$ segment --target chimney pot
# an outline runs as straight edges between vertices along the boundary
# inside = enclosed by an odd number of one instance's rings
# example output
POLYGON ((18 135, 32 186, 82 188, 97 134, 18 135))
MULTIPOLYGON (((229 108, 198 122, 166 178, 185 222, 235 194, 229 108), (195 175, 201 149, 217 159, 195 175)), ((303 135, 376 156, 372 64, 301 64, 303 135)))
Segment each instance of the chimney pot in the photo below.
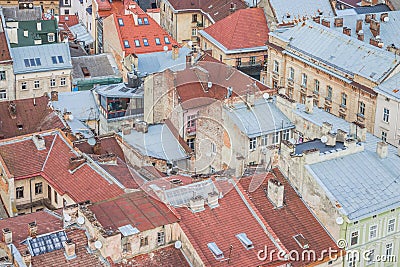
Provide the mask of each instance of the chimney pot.
POLYGON ((332 133, 328 133, 327 138, 328 139, 326 145, 329 146, 334 147, 336 144, 336 139, 337 135, 332 133))
POLYGON ((319 16, 317 16, 313 18, 313 21, 319 24, 321 23, 320 20, 321 22, 321 17, 319 16))
POLYGON ((337 27, 343 27, 343 18, 335 18, 334 21, 334 26, 337 27))
POLYGON ((37 232, 38 228, 36 222, 30 222, 32 223, 28 223, 28 232, 30 237, 35 238, 37 236, 37 232))
POLYGON ((347 27, 343 27, 343 33, 346 35, 351 36, 351 29, 347 27))
POLYGON ((143 121, 138 121, 140 122, 136 122, 135 125, 135 130, 138 132, 147 133, 148 131, 148 126, 147 122, 143 121))
POLYGON ((172 45, 172 59, 175 60, 179 57, 179 46, 177 45, 172 45))
POLYGON ((330 21, 326 20, 327 19, 322 19, 322 23, 321 24, 326 27, 330 28, 330 21))
POLYGON ((58 101, 58 91, 51 91, 51 101, 58 101))
POLYGON ((358 19, 356 22, 356 33, 359 33, 362 29, 363 20, 362 19, 358 19))
POLYGON ((218 193, 214 191, 214 192, 208 194, 207 201, 207 203, 210 208, 214 208, 220 205, 218 203, 219 195, 218 193))

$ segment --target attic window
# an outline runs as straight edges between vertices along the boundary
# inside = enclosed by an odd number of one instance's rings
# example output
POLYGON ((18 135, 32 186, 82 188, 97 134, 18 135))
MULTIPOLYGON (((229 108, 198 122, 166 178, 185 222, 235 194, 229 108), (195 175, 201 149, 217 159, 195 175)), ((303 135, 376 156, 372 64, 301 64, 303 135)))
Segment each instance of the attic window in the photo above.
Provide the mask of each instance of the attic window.
POLYGON ((87 67, 81 67, 82 72, 85 78, 86 77, 90 77, 90 73, 87 67))
POLYGON ((124 40, 124 47, 126 48, 130 48, 129 41, 128 40, 124 40))
POLYGON ((41 66, 41 62, 40 58, 32 58, 30 59, 24 59, 25 68, 26 67, 41 66))
POLYGON ((20 131, 21 130, 23 129, 23 124, 19 123, 18 122, 17 127, 20 131))
POLYGON ((216 259, 219 260, 224 258, 223 252, 222 252, 216 244, 215 242, 211 242, 213 243, 208 243, 207 245, 210 250, 213 254, 216 259))
POLYGON ((149 46, 148 39, 144 38, 143 39, 144 46, 149 46))
POLYGON ((156 45, 161 45, 161 43, 160 38, 155 38, 156 45))
POLYGON ((166 36, 165 35, 164 40, 166 44, 170 44, 170 41, 168 37, 166 36))
POLYGON ((143 25, 143 21, 142 18, 138 18, 138 25, 143 25))
POLYGON ((59 63, 64 63, 63 58, 62 56, 58 56, 58 59, 59 63))
POLYGON ((245 247, 248 250, 254 248, 253 242, 249 239, 245 233, 239 233, 241 234, 237 234, 236 236, 245 247))
POLYGON ((308 249, 309 248, 309 244, 307 238, 306 240, 302 234, 300 234, 293 236, 293 237, 299 246, 304 249, 308 249))
POLYGON ((135 46, 138 47, 142 46, 140 44, 140 40, 137 39, 133 42, 135 42, 135 46))
POLYGON ((147 17, 143 18, 143 20, 145 25, 149 25, 149 22, 147 17))
POLYGON ((124 26, 124 23, 122 18, 118 18, 118 22, 119 26, 124 26))

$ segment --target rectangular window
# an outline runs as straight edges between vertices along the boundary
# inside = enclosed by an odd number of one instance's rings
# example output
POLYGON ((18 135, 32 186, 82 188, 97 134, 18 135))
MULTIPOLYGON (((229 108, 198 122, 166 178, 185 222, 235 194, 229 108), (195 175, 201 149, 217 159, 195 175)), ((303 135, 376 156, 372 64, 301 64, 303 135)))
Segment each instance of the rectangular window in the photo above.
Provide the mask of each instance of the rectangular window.
POLYGON ((365 103, 361 101, 359 103, 359 114, 363 115, 364 117, 365 113, 365 103))
POLYGON ((30 67, 30 63, 29 59, 24 59, 25 68, 26 67, 30 67))
POLYGON ((62 56, 58 56, 57 58, 58 58, 59 63, 64 63, 63 58, 62 56))
POLYGON ((356 265, 357 257, 355 253, 349 253, 348 255, 347 253, 348 263, 348 267, 355 267, 356 265))
POLYGON ((375 239, 377 236, 377 225, 372 225, 374 226, 370 226, 369 233, 369 239, 372 240, 370 239, 375 239))
POLYGON ((22 82, 21 85, 21 90, 27 90, 27 83, 26 82, 22 82))
POLYGON ((161 45, 161 43, 160 38, 155 38, 155 41, 156 45, 161 45))
POLYGON ((342 93, 341 104, 343 107, 346 107, 347 103, 347 95, 344 93, 342 93))
POLYGON ((241 66, 241 58, 236 58, 236 66, 241 66))
POLYGON ((35 58, 36 67, 37 66, 41 66, 41 62, 40 58, 35 58))
POLYGON ((393 243, 390 243, 386 244, 386 256, 390 256, 393 255, 393 243))
POLYGON ((331 108, 329 106, 325 106, 325 111, 329 113, 331 112, 331 108))
POLYGON ((19 199, 24 198, 24 187, 17 187, 16 190, 16 199, 19 199))
POLYGON ((32 66, 36 66, 36 63, 34 58, 31 58, 30 61, 30 65, 32 66))
POLYGON ((303 93, 301 93, 300 98, 300 102, 301 104, 305 104, 306 100, 306 95, 303 93))
POLYGON ((147 236, 145 237, 141 237, 140 240, 140 247, 147 246, 148 244, 148 237, 147 236))
POLYGON ((279 62, 275 60, 273 64, 273 70, 275 73, 279 73, 279 62))
POLYGON ((256 57, 255 56, 251 56, 249 61, 251 65, 255 65, 256 63, 256 57))
POLYGON ((143 42, 144 46, 149 46, 148 39, 144 38, 143 37, 143 42))
POLYGON ((302 75, 301 86, 303 87, 307 87, 307 76, 304 72, 302 75))
POLYGON ((164 38, 165 44, 170 44, 170 41, 168 37, 166 35, 164 38))
POLYGON ((383 121, 385 122, 389 122, 389 109, 385 108, 384 107, 383 116, 383 121))
POLYGON ((294 77, 295 73, 294 68, 290 67, 289 70, 289 74, 288 78, 291 80, 294 80, 294 77))
POLYGON ((157 235, 157 242, 158 246, 161 246, 165 244, 165 233, 163 232, 158 232, 157 235))
POLYGON ((279 138, 280 134, 279 132, 274 132, 272 142, 273 144, 277 144, 279 142, 279 138))
POLYGON ((56 85, 56 79, 50 79, 50 87, 55 87, 56 85))
POLYGON ((0 71, 0 80, 6 80, 6 72, 4 71, 0 71))
POLYGON ((140 40, 136 39, 135 41, 134 39, 135 45, 136 47, 140 47, 141 45, 140 44, 140 40))
POLYGON ((381 133, 381 137, 382 141, 386 142, 387 140, 387 132, 383 131, 381 133))
POLYGON ((187 140, 187 144, 189 147, 190 148, 194 151, 195 149, 195 140, 193 137, 192 139, 189 139, 187 140))
POLYGON ((288 129, 283 131, 283 137, 282 135, 283 140, 289 140, 290 138, 290 130, 288 129))
POLYGON ((264 135, 262 136, 261 137, 261 144, 262 146, 266 146, 268 143, 268 135, 264 135))
POLYGON ((126 48, 130 48, 129 41, 128 40, 124 40, 124 47, 126 48))
POLYGON ((143 25, 143 23, 142 18, 138 18, 138 25, 143 25))
POLYGON ((211 151, 212 153, 216 153, 216 147, 215 143, 211 143, 211 151))
POLYGON ((388 231, 389 233, 395 231, 395 221, 397 221, 393 218, 394 219, 390 219, 388 222, 388 231))
POLYGON ((192 22, 197 22, 197 14, 193 14, 192 17, 192 22))
POLYGON ((122 18, 118 18, 118 22, 119 26, 124 26, 124 23, 122 18))
POLYGON ((350 245, 353 246, 358 244, 358 240, 359 232, 357 231, 351 233, 351 238, 350 245))
POLYGON ((54 201, 57 205, 58 203, 58 195, 56 191, 54 189, 54 201))
POLYGON ((65 86, 66 84, 66 78, 61 78, 60 80, 60 84, 61 86, 65 86))
POLYGON ((56 56, 53 56, 51 57, 52 61, 53 64, 57 64, 57 60, 56 56))
POLYGON ((332 100, 332 87, 328 85, 327 88, 327 94, 326 98, 330 100, 331 98, 332 100))
POLYGON ((291 99, 293 99, 293 87, 288 87, 288 97, 291 99))
POLYGON ((39 80, 35 80, 34 83, 34 89, 36 89, 40 88, 40 81, 39 80))
POLYGON ((197 29, 196 28, 192 28, 192 36, 197 36, 197 29))
POLYGON ((254 150, 256 149, 257 141, 256 137, 252 137, 254 138, 250 138, 249 141, 249 148, 250 150, 254 150))
POLYGON ((315 94, 319 94, 320 84, 319 80, 315 79, 314 84, 314 92, 315 94))
POLYGON ((7 97, 6 90, 4 89, 2 90, 0 90, 0 99, 6 99, 7 97))
POLYGON ((188 128, 195 127, 196 125, 196 115, 190 115, 188 116, 187 117, 187 126, 188 128))
POLYGON ((55 41, 54 38, 55 37, 54 33, 49 33, 48 36, 48 42, 54 42, 55 41))
POLYGON ((35 183, 35 195, 42 194, 43 192, 43 186, 42 182, 38 182, 40 183, 35 183))
POLYGON ((149 25, 149 21, 147 17, 146 17, 142 19, 144 20, 143 21, 145 25, 149 25))

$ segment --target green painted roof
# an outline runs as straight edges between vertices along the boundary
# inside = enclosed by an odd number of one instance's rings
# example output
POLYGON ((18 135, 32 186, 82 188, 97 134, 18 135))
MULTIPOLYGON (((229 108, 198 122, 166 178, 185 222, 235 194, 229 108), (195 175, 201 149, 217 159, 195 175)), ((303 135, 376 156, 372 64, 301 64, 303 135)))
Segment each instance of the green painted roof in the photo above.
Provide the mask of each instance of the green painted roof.
POLYGON ((56 20, 32 20, 30 21, 19 21, 18 24, 17 34, 18 38, 18 44, 10 43, 11 47, 18 47, 31 46, 35 45, 35 40, 41 39, 41 44, 45 44, 54 43, 58 42, 57 30, 58 26, 56 20), (48 42, 48 33, 54 33, 54 42, 48 42), (37 28, 37 24, 39 21, 41 24, 41 29, 40 32, 37 28), (26 29, 28 32, 28 37, 24 36, 24 32, 26 29))

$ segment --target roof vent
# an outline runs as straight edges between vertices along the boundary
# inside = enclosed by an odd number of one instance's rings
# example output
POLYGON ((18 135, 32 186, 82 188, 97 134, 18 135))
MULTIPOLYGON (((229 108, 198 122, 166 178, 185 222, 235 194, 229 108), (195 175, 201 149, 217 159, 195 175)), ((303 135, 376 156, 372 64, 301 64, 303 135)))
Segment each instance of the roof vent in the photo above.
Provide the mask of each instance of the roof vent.
POLYGON ((81 67, 82 72, 85 78, 86 77, 90 77, 90 73, 87 67, 81 67))
POLYGON ((40 135, 34 135, 33 134, 32 139, 37 149, 38 150, 42 150, 46 149, 45 142, 44 138, 40 135))
POLYGON ((207 85, 208 88, 210 89, 212 86, 213 85, 212 82, 208 82, 207 85))
POLYGON ((304 238, 302 234, 300 234, 293 236, 293 237, 299 246, 303 249, 307 249, 309 248, 309 244, 308 240, 304 238))
POLYGON ((216 259, 219 260, 224 258, 223 252, 222 252, 216 244, 215 242, 211 242, 213 243, 208 243, 207 245, 210 250, 213 254, 216 259))
POLYGON ((241 234, 237 234, 236 236, 241 242, 245 247, 248 250, 254 248, 253 242, 249 239, 245 233, 239 233, 241 234))

